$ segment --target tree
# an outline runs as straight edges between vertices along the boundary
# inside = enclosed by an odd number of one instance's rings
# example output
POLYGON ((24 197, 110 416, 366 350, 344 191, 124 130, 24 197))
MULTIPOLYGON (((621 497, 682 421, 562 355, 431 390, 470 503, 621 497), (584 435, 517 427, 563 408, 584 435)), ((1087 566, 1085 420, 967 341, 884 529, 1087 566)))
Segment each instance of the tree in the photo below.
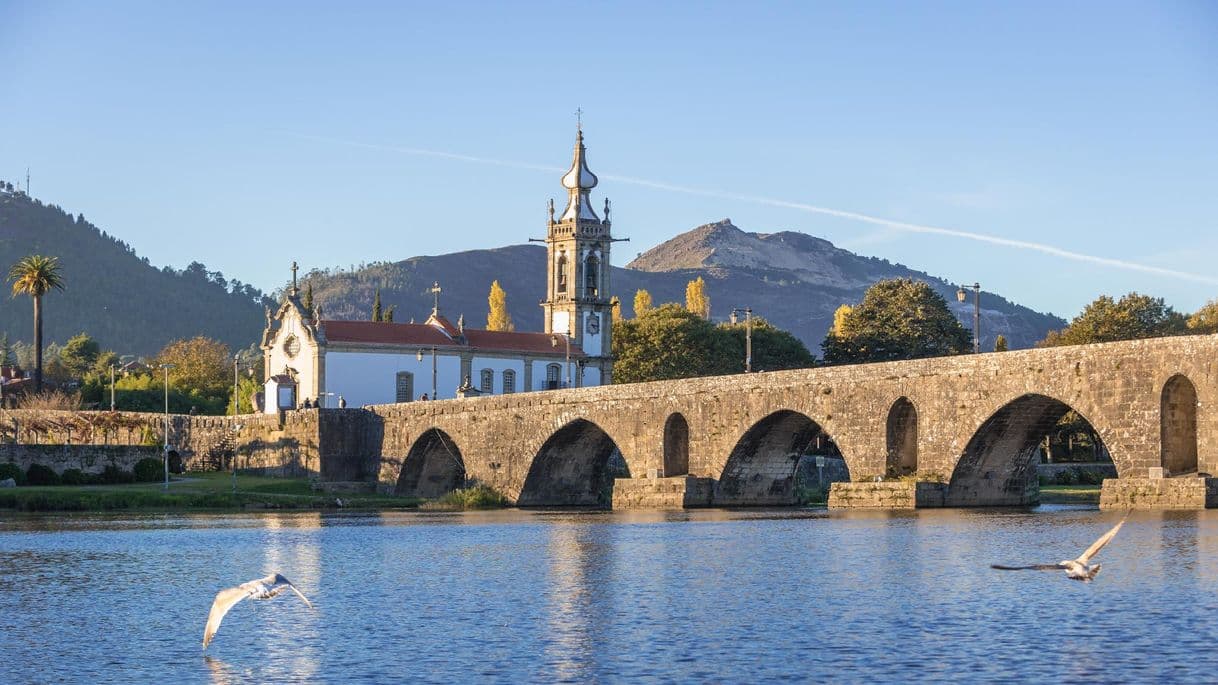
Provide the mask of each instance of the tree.
POLYGON ((1205 334, 1218 333, 1218 299, 1214 299, 1207 302, 1204 306, 1199 309, 1188 319, 1187 324, 1190 333, 1205 334))
POLYGON ((68 340, 59 351, 59 357, 68 372, 73 378, 82 379, 92 370, 101 352, 100 345, 86 333, 82 332, 68 340))
POLYGON ((616 296, 612 296, 610 299, 610 303, 611 323, 615 323, 621 319, 621 303, 620 298, 616 296))
POLYGON ((381 299, 381 293, 379 287, 375 293, 374 301, 372 309, 372 322, 379 322, 383 321, 383 317, 381 299))
POLYGON ((1186 318, 1166 305, 1163 299, 1132 292, 1116 300, 1106 295, 1099 297, 1091 303, 1060 332, 1052 332, 1036 345, 1046 347, 1107 342, 1174 335, 1187 332, 1186 318))
POLYGON ((653 308, 652 298, 647 290, 639 289, 634 296, 633 309, 635 318, 640 317, 653 308))
POLYGON ((613 325, 612 351, 616 359, 613 377, 614 383, 624 383, 738 373, 741 366, 740 349, 736 348, 730 337, 719 331, 713 324, 675 304, 667 304, 647 311, 633 319, 620 321, 613 325))
POLYGON ((3 334, 0 338, 0 366, 9 367, 16 366, 16 358, 12 348, 9 343, 8 334, 3 334))
POLYGON ((174 388, 199 397, 208 403, 218 398, 222 407, 231 393, 232 373, 232 357, 226 344, 204 337, 196 337, 192 339, 171 342, 155 358, 153 366, 172 363, 173 367, 169 372, 169 379, 174 388))
POLYGON ((704 319, 709 320, 711 307, 709 297, 705 291, 705 283, 702 277, 700 276, 687 284, 685 295, 686 309, 704 319))
POLYGON ((394 323, 394 316, 395 306, 391 305, 385 312, 383 317, 383 321, 389 323, 394 323))
POLYGON ((59 268, 58 258, 39 255, 30 255, 20 260, 10 269, 9 280, 13 281, 12 289, 13 295, 29 295, 33 300, 34 330, 34 385, 36 394, 42 391, 42 351, 43 329, 42 297, 53 289, 64 290, 64 281, 59 268))
POLYGON ((853 308, 850 304, 841 304, 835 311, 831 333, 835 336, 841 336, 845 328, 845 323, 853 308))
POLYGON ((954 316, 941 296, 923 282, 905 278, 879 281, 866 291, 862 302, 844 315, 840 334, 828 334, 822 344, 826 363, 857 363, 930 357, 964 353, 971 349, 971 335, 954 316))
MULTIPOLYGON (((761 317, 755 317, 751 319, 752 333, 752 367, 754 371, 772 371, 812 367, 815 363, 815 359, 803 342, 787 331, 777 328, 761 317)), ((734 324, 726 323, 718 325, 718 330, 729 337, 736 352, 735 357, 738 371, 743 371, 746 346, 747 324, 742 320, 734 324)))
POLYGON ((1008 342, 1004 335, 1001 334, 997 336, 995 341, 994 350, 996 352, 1003 352, 1008 351, 1008 342))
POLYGON ((500 285, 498 280, 494 280, 491 285, 488 297, 489 310, 487 320, 487 330, 494 331, 514 331, 514 326, 507 309, 506 298, 506 293, 500 285))
POLYGON ((308 281, 306 284, 306 289, 302 301, 305 311, 312 313, 314 310, 314 296, 312 282, 308 281))

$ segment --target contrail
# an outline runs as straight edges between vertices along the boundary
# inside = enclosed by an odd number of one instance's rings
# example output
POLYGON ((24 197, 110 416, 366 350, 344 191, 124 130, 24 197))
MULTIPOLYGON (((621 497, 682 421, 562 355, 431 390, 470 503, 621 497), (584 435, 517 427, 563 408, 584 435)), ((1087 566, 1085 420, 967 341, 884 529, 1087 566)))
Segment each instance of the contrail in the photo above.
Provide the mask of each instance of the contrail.
MULTIPOLYGON (((737 201, 795 210, 872 224, 912 233, 941 235, 1036 252, 1071 260, 1207 284, 1218 284, 1218 277, 1202 275, 1118 259, 1080 253, 1051 245, 950 228, 909 223, 860 213, 774 198, 684 186, 658 181, 611 174, 598 174, 601 178, 618 182, 672 192, 737 201)), ((435 157, 512 168, 560 173, 566 168, 409 147, 365 143, 284 131, 288 135, 308 140, 421 156, 435 157)))

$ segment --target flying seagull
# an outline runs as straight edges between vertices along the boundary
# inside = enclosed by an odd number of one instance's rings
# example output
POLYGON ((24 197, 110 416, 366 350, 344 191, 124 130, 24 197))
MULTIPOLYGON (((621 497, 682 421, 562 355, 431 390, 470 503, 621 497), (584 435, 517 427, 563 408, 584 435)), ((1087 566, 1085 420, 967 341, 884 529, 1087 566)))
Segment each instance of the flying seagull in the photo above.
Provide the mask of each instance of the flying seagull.
POLYGON ((205 650, 218 630, 223 619, 229 610, 243 599, 250 598, 262 600, 274 598, 288 588, 295 593, 308 607, 313 608, 308 599, 294 587, 292 583, 281 574, 274 574, 247 582, 235 587, 222 590, 217 594, 211 607, 203 638, 203 646, 205 650))
POLYGON ((1002 570, 1065 570, 1068 578, 1088 582, 1095 578, 1101 568, 1101 564, 1088 565, 1091 559, 1097 554, 1113 539, 1124 523, 1129 514, 1127 515, 1110 530, 1098 539, 1078 557, 1072 560, 1066 560, 1053 564, 1040 564, 1024 566, 1014 566, 992 565, 991 568, 1002 570))

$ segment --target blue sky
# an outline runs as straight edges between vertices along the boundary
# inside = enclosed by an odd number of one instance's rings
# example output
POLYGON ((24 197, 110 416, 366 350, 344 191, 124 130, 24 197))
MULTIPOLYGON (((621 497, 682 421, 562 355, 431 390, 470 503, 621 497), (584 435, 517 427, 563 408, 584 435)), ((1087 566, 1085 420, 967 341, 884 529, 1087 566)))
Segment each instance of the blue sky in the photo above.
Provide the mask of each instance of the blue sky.
POLYGON ((974 282, 1037 309, 1070 317, 1098 294, 1146 291, 1187 312, 1218 294, 1218 3, 1123 3, 320 3, 0 2, 0 178, 17 182, 31 168, 33 194, 86 217, 158 264, 184 265, 193 260, 268 290, 283 283, 293 258, 306 267, 338 266, 518 243, 543 234, 546 200, 563 195, 556 170, 569 163, 576 107, 583 108, 590 166, 603 177, 596 197, 614 201, 615 232, 632 239, 617 248, 617 265, 688 228, 725 217, 749 231, 797 230, 956 281, 974 282), (809 206, 959 232, 928 233, 814 211, 809 206), (509 161, 507 165, 409 152, 413 149, 509 161), (693 194, 628 179, 708 192, 693 194), (1063 250, 1077 257, 1049 254, 1035 245, 1063 250))

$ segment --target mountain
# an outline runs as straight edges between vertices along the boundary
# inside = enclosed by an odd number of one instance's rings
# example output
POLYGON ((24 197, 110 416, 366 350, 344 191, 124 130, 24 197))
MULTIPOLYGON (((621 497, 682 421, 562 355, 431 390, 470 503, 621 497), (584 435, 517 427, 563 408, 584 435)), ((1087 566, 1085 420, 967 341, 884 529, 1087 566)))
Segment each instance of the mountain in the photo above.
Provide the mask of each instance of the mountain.
MULTIPOLYGON (((856 255, 819 238, 796 232, 747 233, 726 219, 688 231, 638 256, 625 268, 612 268, 612 290, 622 299, 624 315, 632 316, 633 295, 638 288, 649 290, 655 302, 683 302, 687 282, 701 275, 706 281, 714 320, 726 319, 732 307, 751 307, 756 314, 799 336, 815 354, 830 326, 835 308, 844 303, 857 303, 869 285, 886 278, 907 277, 928 282, 948 303, 967 328, 972 328, 972 303, 957 303, 955 287, 943 280, 886 260, 856 255)), ((314 284, 315 300, 323 306, 325 318, 368 319, 375 291, 380 288, 383 306, 395 306, 395 321, 424 320, 434 303, 429 289, 435 281, 441 283, 440 307, 452 319, 464 313, 467 325, 480 328, 486 324, 487 296, 492 280, 498 280, 507 293, 509 311, 518 330, 542 330, 541 300, 545 297, 545 250, 542 246, 522 245, 373 264, 354 271, 313 271, 305 278, 314 284)), ((991 293, 982 293, 982 349, 992 349, 997 334, 1004 334, 1012 348, 1030 347, 1051 329, 1066 325, 1062 319, 1030 310, 991 293)))
MULTIPOLYGON (((67 289, 44 295, 44 344, 61 343, 83 330, 98 340, 102 347, 123 354, 152 355, 171 340, 202 335, 218 339, 237 350, 257 341, 265 322, 261 292, 239 281, 228 281, 218 272, 210 272, 196 261, 182 271, 156 268, 121 241, 98 229, 79 215, 74 217, 55 205, 46 205, 5 183, 0 185, 0 277, 7 277, 10 266, 26 255, 39 254, 58 257, 67 289)), ((32 342, 32 305, 29 296, 9 297, 6 279, 4 296, 0 297, 0 335, 7 333, 11 341, 32 342)))

